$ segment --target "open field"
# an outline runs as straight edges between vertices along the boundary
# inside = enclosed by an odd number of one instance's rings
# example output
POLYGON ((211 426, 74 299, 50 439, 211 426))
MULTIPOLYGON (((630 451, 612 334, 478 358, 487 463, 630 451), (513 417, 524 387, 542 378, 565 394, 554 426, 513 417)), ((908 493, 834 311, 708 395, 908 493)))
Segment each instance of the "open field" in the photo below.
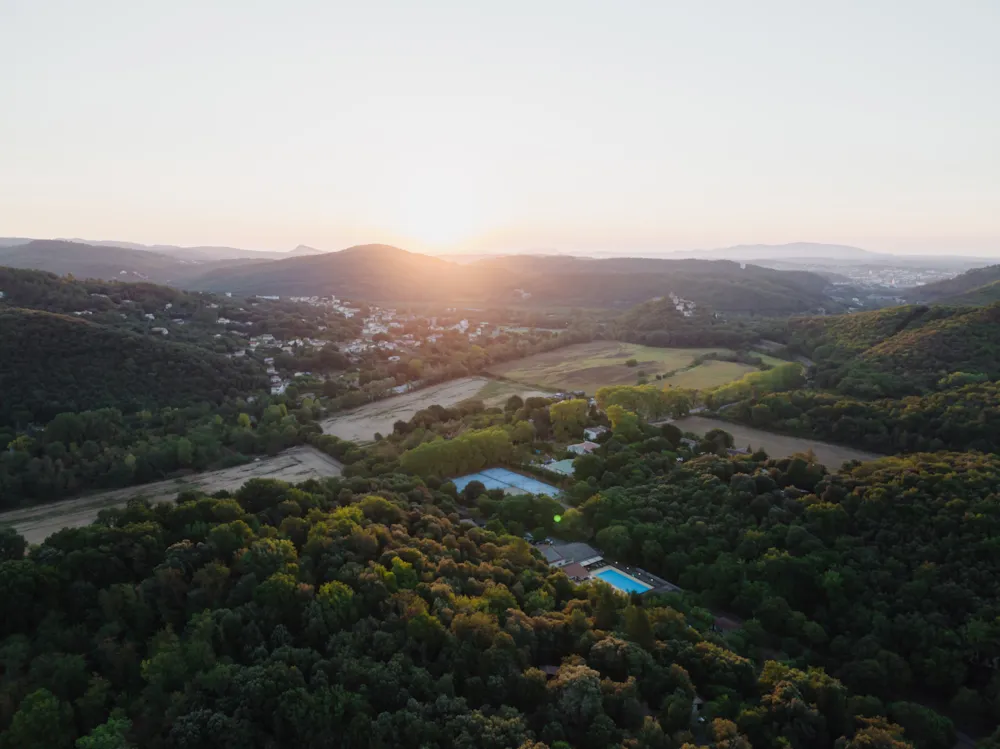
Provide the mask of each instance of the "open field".
POLYGON ((171 500, 181 491, 195 489, 209 494, 223 490, 234 491, 251 478, 273 478, 297 484, 308 479, 340 475, 342 467, 339 462, 312 447, 303 446, 289 449, 278 455, 239 466, 111 491, 0 513, 0 526, 12 526, 31 543, 39 543, 51 534, 63 528, 87 525, 95 520, 100 510, 126 504, 128 500, 139 497, 155 501, 171 500))
MULTIPOLYGON (((574 345, 495 366, 491 369, 491 373, 524 383, 556 390, 582 390, 592 395, 599 387, 609 385, 636 384, 640 369, 652 380, 655 375, 685 369, 698 357, 712 352, 731 353, 725 348, 661 348, 614 341, 599 341, 574 345), (639 364, 635 367, 627 367, 625 361, 635 358, 639 364)), ((667 383, 700 389, 715 386, 740 377, 754 369, 750 366, 726 362, 709 361, 693 369, 677 373, 678 383, 668 378, 667 383)))
POLYGON ((399 420, 407 421, 420 410, 435 404, 448 407, 469 399, 482 399, 488 406, 501 405, 512 395, 516 394, 522 397, 549 395, 541 390, 512 383, 496 381, 483 377, 466 377, 385 399, 338 414, 322 422, 323 432, 343 439, 357 441, 371 441, 376 433, 386 434, 392 431, 394 423, 399 420))
POLYGON ((682 371, 668 378, 664 378, 663 382, 674 387, 694 389, 703 389, 715 387, 739 379, 750 372, 757 371, 757 368, 745 364, 727 361, 709 360, 698 366, 691 369, 682 371))
POLYGON ((738 424, 696 416, 689 416, 672 422, 679 428, 684 431, 702 435, 714 428, 720 428, 732 434, 737 447, 745 447, 749 444, 754 448, 761 448, 770 456, 775 458, 787 456, 797 452, 805 452, 811 449, 817 457, 818 461, 832 470, 837 470, 845 461, 854 460, 868 461, 882 457, 873 453, 814 440, 783 435, 738 424))

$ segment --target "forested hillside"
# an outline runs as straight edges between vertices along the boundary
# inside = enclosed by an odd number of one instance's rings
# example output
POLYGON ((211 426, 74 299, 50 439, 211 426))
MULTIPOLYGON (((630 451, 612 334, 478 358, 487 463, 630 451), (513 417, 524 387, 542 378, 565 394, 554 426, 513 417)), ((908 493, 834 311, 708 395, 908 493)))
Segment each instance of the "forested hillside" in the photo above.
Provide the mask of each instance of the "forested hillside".
POLYGON ((267 387, 263 372, 199 348, 98 325, 79 318, 22 309, 0 310, 0 420, 0 425, 43 423, 61 412, 113 407, 128 411, 208 401, 219 403, 228 395, 236 395, 267 387))
POLYGON ((892 399, 883 398, 867 401, 834 393, 806 390, 765 394, 741 402, 725 412, 726 417, 767 429, 831 441, 885 454, 942 450, 978 450, 986 452, 1000 452, 1000 386, 995 382, 963 382, 961 377, 955 377, 955 387, 923 395, 892 399))
MULTIPOLYGON (((926 302, 934 302, 947 304, 970 303, 973 298, 980 297, 986 299, 997 292, 996 282, 1000 282, 1000 265, 992 265, 986 267, 970 270, 953 278, 923 285, 909 290, 906 297, 926 302), (992 293, 985 291, 992 288, 992 293)), ((990 301, 999 301, 995 296, 990 301)))
POLYGON ((710 311, 698 312, 690 317, 685 317, 668 297, 651 301, 635 306, 615 321, 613 328, 615 337, 637 343, 655 346, 723 346, 733 348, 741 348, 759 339, 761 334, 747 321, 740 319, 730 321, 716 318, 710 311))
POLYGON ((792 349, 801 351, 816 361, 816 383, 822 387, 833 387, 841 392, 862 397, 898 397, 929 392, 940 387, 943 380, 959 372, 988 379, 1000 378, 1000 338, 997 333, 1000 316, 1000 304, 977 308, 905 306, 872 312, 825 318, 807 318, 790 322, 792 349))
POLYGON ((828 282, 817 274, 781 271, 724 261, 627 258, 602 260, 568 257, 510 256, 462 265, 384 245, 366 245, 317 256, 292 258, 237 268, 224 268, 187 283, 189 287, 209 290, 288 295, 339 294, 367 300, 403 302, 461 300, 483 303, 540 306, 628 307, 672 292, 713 309, 760 314, 788 314, 808 311, 833 304, 824 292, 828 282))
MULTIPOLYGON (((61 749, 111 747, 354 747, 363 748, 600 749, 615 746, 655 749, 707 746, 741 749, 787 746, 817 749, 908 748, 900 727, 879 716, 879 701, 851 695, 841 683, 822 672, 769 662, 760 671, 706 630, 704 614, 685 615, 653 597, 632 602, 603 585, 578 587, 518 539, 459 523, 448 497, 402 475, 379 479, 331 480, 295 488, 269 481, 251 481, 232 498, 185 497, 179 505, 108 510, 99 525, 60 532, 25 557, 17 536, 3 534, 0 591, 7 612, 0 623, 3 698, 0 702, 0 746, 4 749, 61 749)), ((929 724, 917 707, 898 702, 888 707, 918 735, 929 724)), ((925 733, 916 746, 936 748, 925 733)))
POLYGON ((53 272, 62 275, 70 274, 84 278, 132 280, 147 279, 163 281, 184 270, 185 263, 175 258, 152 252, 56 240, 34 240, 25 244, 0 249, 0 265, 53 272))
MULTIPOLYGON (((933 694, 963 717, 1000 719, 1000 679, 995 666, 1000 653, 1000 595, 996 587, 996 540, 1000 535, 1000 458, 967 453, 940 453, 879 460, 832 474, 802 457, 768 461, 759 457, 732 459, 703 455, 664 478, 652 474, 643 482, 625 484, 606 473, 613 469, 620 477, 637 475, 631 461, 645 461, 636 443, 631 460, 618 449, 578 459, 577 475, 592 476, 591 484, 604 490, 562 518, 582 538, 591 538, 613 557, 647 568, 699 594, 702 603, 730 610, 751 620, 745 633, 759 648, 778 646, 796 662, 821 665, 853 690, 892 702, 916 692, 933 694)), ((926 745, 950 747, 947 739, 926 745)))

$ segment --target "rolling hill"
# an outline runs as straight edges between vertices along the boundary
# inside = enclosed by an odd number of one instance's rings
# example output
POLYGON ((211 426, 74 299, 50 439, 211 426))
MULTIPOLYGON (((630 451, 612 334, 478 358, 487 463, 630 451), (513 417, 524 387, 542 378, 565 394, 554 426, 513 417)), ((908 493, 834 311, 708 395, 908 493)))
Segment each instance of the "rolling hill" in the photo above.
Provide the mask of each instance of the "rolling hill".
POLYGON ((150 281, 184 287, 193 279, 215 270, 269 262, 269 257, 243 257, 220 260, 176 257, 163 253, 115 246, 87 244, 75 241, 55 240, 32 240, 24 243, 8 246, 0 246, 0 266, 47 271, 62 275, 72 275, 79 278, 131 281, 150 281))
POLYGON ((970 270, 953 278, 912 288, 905 292, 906 297, 914 301, 953 304, 989 304, 1000 299, 1000 265, 992 265, 970 270))
POLYGON ((261 371, 197 347, 114 329, 72 317, 40 311, 16 309, 0 310, 0 419, 0 424, 43 422, 62 412, 114 407, 127 411, 168 406, 179 406, 202 401, 221 402, 225 396, 265 387, 267 381, 261 371))
POLYGON ((950 376, 958 373, 992 380, 1000 378, 1000 303, 981 307, 957 307, 912 305, 841 316, 798 319, 792 322, 792 348, 815 358, 817 384, 860 397, 895 397, 931 392, 950 376))
POLYGON ((816 273, 786 272, 725 261, 636 258, 595 259, 554 256, 508 256, 460 264, 383 245, 363 245, 328 254, 285 259, 242 267, 223 267, 192 279, 188 285, 192 289, 286 295, 336 295, 365 300, 403 302, 440 301, 557 306, 628 307, 672 292, 703 305, 726 311, 777 314, 808 311, 831 303, 823 292, 828 282, 816 273))
POLYGON ((113 247, 97 246, 61 240, 33 240, 26 243, 0 249, 0 265, 54 272, 61 275, 71 274, 78 277, 129 280, 161 280, 180 270, 183 265, 182 261, 161 254, 113 247))

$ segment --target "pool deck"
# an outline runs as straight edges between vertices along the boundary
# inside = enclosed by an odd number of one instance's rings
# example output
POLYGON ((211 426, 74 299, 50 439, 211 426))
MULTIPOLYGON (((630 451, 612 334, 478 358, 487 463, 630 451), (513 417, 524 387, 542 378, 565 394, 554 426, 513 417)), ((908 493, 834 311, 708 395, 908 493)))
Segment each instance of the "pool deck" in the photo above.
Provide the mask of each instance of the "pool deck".
POLYGON ((602 562, 600 566, 590 571, 591 579, 601 579, 596 577, 597 573, 611 569, 634 581, 651 587, 639 593, 641 595, 648 593, 662 593, 681 592, 681 588, 640 568, 633 567, 614 563, 602 562))

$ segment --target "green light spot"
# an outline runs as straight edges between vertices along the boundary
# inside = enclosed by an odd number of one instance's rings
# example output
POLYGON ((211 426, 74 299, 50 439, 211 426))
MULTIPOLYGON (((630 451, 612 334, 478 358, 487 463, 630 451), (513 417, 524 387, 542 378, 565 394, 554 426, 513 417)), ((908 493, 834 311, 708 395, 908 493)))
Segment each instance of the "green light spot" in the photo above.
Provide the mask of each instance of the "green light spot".
POLYGON ((555 515, 554 518, 554 522, 559 523, 560 523, 562 519, 561 515, 555 515))

